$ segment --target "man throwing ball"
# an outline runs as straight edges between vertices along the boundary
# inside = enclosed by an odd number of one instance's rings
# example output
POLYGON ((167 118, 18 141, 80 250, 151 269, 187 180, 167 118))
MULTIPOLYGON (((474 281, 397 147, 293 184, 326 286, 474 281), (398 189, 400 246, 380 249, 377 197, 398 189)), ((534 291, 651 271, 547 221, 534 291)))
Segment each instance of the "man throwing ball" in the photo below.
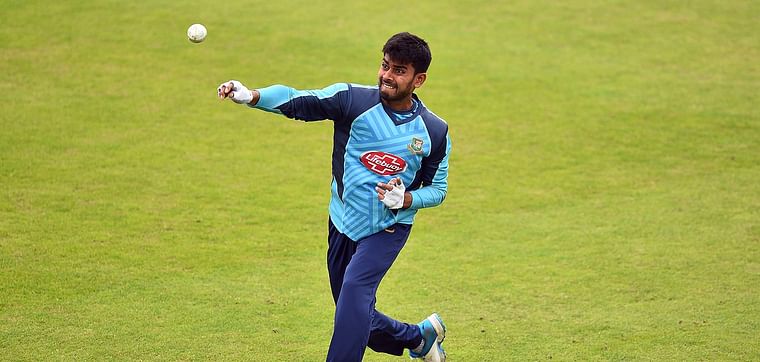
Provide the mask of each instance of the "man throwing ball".
POLYGON ((331 199, 329 209, 327 266, 332 293, 336 305, 333 334, 326 361, 361 361, 367 346, 375 351, 400 356, 408 348, 411 357, 432 361, 445 361, 446 355, 442 346, 447 328, 436 312, 417 324, 404 323, 375 310, 375 299, 377 288, 408 239, 417 210, 440 205, 446 196, 449 157, 451 148, 447 124, 428 109, 414 93, 426 80, 431 54, 426 41, 412 34, 404 32, 392 36, 383 47, 383 56, 376 86, 339 83, 317 90, 299 90, 279 85, 250 90, 238 81, 233 80, 220 84, 217 96, 250 107, 281 114, 287 117, 305 121, 330 120, 334 122, 331 199))

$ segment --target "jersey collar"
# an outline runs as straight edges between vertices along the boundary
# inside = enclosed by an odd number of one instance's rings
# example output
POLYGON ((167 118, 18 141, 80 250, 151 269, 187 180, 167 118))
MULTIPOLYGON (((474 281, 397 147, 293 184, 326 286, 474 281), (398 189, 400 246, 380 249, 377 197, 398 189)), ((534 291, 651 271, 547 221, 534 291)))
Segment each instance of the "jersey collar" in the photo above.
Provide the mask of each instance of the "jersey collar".
POLYGON ((402 112, 395 111, 381 102, 384 109, 389 118, 393 121, 395 125, 399 126, 410 122, 416 118, 421 112, 423 108, 423 105, 416 94, 412 93, 412 99, 413 105, 411 110, 407 111, 400 111, 402 112))

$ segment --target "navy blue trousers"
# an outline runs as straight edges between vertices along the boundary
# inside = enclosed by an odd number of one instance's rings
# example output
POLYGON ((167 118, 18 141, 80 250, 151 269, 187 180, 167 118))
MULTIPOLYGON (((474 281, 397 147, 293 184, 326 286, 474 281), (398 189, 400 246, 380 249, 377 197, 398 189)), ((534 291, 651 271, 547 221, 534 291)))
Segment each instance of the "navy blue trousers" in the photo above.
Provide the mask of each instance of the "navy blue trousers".
POLYGON ((404 348, 416 348, 423 338, 416 324, 407 324, 388 317, 375 309, 376 292, 381 281, 402 249, 411 231, 411 225, 397 224, 389 228, 355 242, 339 232, 330 220, 328 242, 327 263, 332 293, 336 306, 333 335, 327 357, 327 362, 350 362, 361 361, 368 345, 373 351, 402 356, 404 348))

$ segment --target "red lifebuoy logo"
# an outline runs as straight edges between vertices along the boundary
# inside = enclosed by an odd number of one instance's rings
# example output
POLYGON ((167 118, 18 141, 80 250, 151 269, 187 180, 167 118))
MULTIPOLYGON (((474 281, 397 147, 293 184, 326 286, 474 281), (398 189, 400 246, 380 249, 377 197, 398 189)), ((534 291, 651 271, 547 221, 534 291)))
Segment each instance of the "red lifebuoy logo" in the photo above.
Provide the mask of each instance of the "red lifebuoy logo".
POLYGON ((391 154, 379 151, 369 151, 362 154, 360 158, 363 165, 371 171, 383 176, 394 175, 403 172, 406 168, 406 161, 401 157, 391 154))

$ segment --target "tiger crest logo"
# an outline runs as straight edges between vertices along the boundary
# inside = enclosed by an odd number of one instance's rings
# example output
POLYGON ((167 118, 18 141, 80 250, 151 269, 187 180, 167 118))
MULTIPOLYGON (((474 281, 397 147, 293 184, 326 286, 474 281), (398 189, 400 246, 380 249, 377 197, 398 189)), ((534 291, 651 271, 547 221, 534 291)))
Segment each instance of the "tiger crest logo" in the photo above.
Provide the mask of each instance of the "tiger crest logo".
POLYGON ((413 137, 411 142, 407 147, 413 154, 418 155, 423 153, 423 145, 424 141, 422 139, 415 137, 413 137))

